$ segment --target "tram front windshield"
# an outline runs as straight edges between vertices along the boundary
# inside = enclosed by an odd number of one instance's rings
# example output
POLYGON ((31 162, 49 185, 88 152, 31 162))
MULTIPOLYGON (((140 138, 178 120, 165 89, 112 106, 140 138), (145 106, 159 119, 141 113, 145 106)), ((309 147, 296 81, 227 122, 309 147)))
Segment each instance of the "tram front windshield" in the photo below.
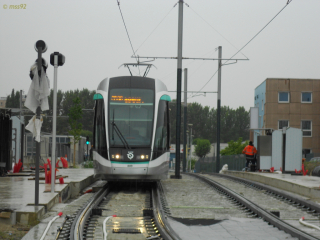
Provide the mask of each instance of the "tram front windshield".
POLYGON ((148 89, 130 89, 122 88, 120 89, 111 89, 109 97, 109 137, 110 147, 125 147, 124 141, 120 139, 122 136, 130 147, 151 147, 152 130, 154 111, 154 90, 148 89))

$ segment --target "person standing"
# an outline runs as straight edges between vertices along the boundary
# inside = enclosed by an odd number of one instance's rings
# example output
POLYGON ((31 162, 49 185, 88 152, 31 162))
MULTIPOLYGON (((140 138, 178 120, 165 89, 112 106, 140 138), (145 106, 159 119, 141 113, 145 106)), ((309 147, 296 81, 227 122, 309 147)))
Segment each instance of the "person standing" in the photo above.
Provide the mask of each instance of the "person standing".
POLYGON ((246 155, 246 167, 247 169, 250 161, 253 163, 251 164, 255 164, 256 161, 255 156, 256 152, 257 154, 257 150, 254 146, 252 142, 253 141, 249 141, 249 145, 248 145, 243 149, 242 153, 246 155))

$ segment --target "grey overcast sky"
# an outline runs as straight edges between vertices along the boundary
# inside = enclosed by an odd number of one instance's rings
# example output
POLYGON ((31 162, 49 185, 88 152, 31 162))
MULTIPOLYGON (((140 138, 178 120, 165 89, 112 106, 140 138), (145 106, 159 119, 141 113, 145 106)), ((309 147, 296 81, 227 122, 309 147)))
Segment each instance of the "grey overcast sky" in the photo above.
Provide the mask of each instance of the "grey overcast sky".
MULTIPOLYGON (((0 0, 0 96, 4 97, 11 93, 11 89, 28 91, 30 84, 29 69, 37 57, 33 44, 38 40, 44 40, 49 47, 43 57, 48 61, 51 53, 58 51, 66 55, 66 64, 58 69, 58 89, 69 90, 87 88, 94 91, 101 80, 107 77, 129 75, 128 69, 118 68, 122 63, 135 61, 131 57, 132 53, 116 0, 47 0, 0 0), (10 5, 19 5, 24 3, 26 9, 10 9, 10 5)), ((222 104, 234 108, 243 106, 248 110, 253 104, 255 88, 267 78, 320 78, 319 58, 320 54, 320 0, 293 0, 267 28, 262 32, 242 51, 250 60, 222 67, 222 104)), ((288 0, 184 0, 190 7, 184 6, 184 20, 183 57, 204 57, 217 58, 218 54, 215 50, 218 46, 222 46, 223 59, 230 57, 247 42, 270 20, 285 6, 288 0), (212 27, 225 37, 228 41, 221 37, 212 27), (229 40, 236 48, 230 45, 229 40)), ((178 0, 121 0, 120 5, 131 39, 134 49, 137 49, 165 16, 164 20, 137 52, 141 56, 164 56, 175 57, 177 53, 177 33, 178 7, 172 8, 178 0)), ((197 91, 207 82, 217 69, 218 61, 197 61, 183 60, 183 68, 188 68, 189 76, 188 90, 197 91)), ((148 76, 162 80, 170 90, 175 91, 177 60, 157 60, 152 63, 158 68, 151 70, 148 76)), ((208 95, 189 98, 188 102, 196 102, 216 108, 216 94, 206 94, 208 95)), ((217 74, 203 90, 210 91, 217 91, 217 74)), ((53 68, 50 64, 47 73, 53 87, 53 68)), ((244 58, 242 54, 238 54, 235 58, 244 58)), ((174 99, 176 94, 170 94, 174 99)))

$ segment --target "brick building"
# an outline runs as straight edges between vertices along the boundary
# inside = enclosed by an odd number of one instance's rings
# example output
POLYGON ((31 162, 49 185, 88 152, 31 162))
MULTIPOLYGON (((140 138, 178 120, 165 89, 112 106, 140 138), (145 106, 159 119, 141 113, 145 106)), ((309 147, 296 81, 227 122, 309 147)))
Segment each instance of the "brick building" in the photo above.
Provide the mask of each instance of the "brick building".
MULTIPOLYGON (((314 153, 315 156, 320 156, 320 79, 295 79, 273 78, 268 78, 255 88, 254 102, 255 106, 259 108, 259 128, 264 128, 281 129, 284 127, 291 127, 303 129, 303 154, 314 153)), ((255 130, 254 137, 256 143, 256 138, 259 133, 255 130)))

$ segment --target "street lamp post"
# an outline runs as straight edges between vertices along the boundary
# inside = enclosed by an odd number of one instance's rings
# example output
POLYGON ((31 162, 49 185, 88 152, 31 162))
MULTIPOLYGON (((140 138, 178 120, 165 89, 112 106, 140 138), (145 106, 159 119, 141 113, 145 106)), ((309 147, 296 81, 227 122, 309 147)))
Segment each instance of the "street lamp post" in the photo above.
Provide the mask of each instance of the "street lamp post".
MULTIPOLYGON (((36 150, 35 177, 35 206, 38 206, 39 202, 39 172, 40 152, 40 142, 36 141, 36 150)), ((47 47, 46 43, 42 40, 38 40, 35 44, 34 49, 38 52, 37 67, 39 78, 39 87, 41 84, 41 78, 42 60, 42 53, 45 53, 47 49, 47 47)), ((36 110, 36 116, 39 120, 40 118, 40 112, 41 110, 39 104, 36 110)))

